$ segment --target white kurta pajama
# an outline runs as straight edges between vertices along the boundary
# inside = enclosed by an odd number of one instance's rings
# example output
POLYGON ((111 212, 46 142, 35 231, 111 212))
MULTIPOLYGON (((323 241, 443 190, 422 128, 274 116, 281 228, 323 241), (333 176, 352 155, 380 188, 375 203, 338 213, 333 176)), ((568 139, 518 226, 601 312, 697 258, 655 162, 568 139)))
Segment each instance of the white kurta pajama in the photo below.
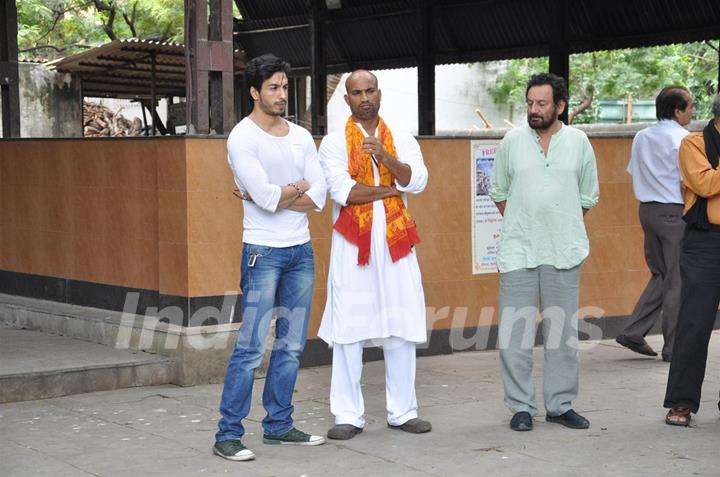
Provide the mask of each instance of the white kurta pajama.
MULTIPOLYGON (((393 425, 400 425, 417 416, 417 403, 415 397, 415 345, 426 341, 425 304, 420 272, 414 250, 408 255, 393 263, 389 251, 386 235, 386 219, 383 200, 373 202, 373 217, 369 265, 358 266, 358 248, 333 229, 326 305, 318 335, 333 348, 333 364, 331 388, 331 410, 336 418, 336 424, 348 424, 364 427, 364 407, 360 384, 362 365, 362 348, 366 346, 383 346, 385 355, 388 422, 393 425)), ((349 192, 356 183, 349 175, 345 130, 325 136, 320 146, 319 158, 327 180, 328 190, 333 201, 333 223, 337 220, 341 207, 346 205, 349 192)), ((408 193, 420 193, 426 186, 428 174, 417 142, 410 134, 395 132, 391 129, 399 161, 409 165, 412 171, 410 182, 404 187, 396 183, 398 190, 408 193)), ((376 186, 380 184, 377 168, 373 165, 376 186)))

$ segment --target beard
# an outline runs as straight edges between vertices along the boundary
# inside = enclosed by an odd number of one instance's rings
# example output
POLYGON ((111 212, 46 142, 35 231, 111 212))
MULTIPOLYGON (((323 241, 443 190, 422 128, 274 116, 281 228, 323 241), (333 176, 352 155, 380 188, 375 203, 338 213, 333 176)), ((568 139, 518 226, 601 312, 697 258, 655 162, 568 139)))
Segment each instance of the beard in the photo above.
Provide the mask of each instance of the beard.
POLYGON ((263 112, 271 116, 284 116, 287 104, 285 101, 281 101, 274 103, 266 103, 261 100, 260 105, 263 112), (283 106, 280 108, 277 106, 283 106))
POLYGON ((532 129, 537 130, 546 130, 552 126, 555 122, 557 118, 557 110, 555 107, 550 115, 546 116, 537 115, 532 115, 528 114, 527 118, 528 124, 532 129))
POLYGON ((379 108, 372 104, 366 109, 359 107, 352 109, 351 107, 351 112, 354 117, 363 120, 367 120, 372 119, 378 115, 379 108))

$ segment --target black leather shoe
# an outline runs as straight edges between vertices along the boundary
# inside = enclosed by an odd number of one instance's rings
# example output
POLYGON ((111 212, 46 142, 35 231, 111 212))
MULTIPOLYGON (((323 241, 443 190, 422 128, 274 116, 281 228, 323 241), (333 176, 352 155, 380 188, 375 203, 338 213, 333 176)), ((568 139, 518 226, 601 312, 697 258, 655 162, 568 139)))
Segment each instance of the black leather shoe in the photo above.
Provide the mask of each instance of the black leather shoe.
POLYGON ((574 429, 585 429, 589 428, 590 424, 588 420, 582 416, 576 413, 574 410, 571 409, 563 414, 558 416, 554 416, 546 415, 546 421, 549 422, 561 424, 566 427, 574 429))
POLYGON ((532 416, 527 412, 523 411, 514 414, 511 420, 510 424, 510 428, 515 431, 529 431, 533 429, 533 421, 532 416))
POLYGON ((619 335, 616 339, 617 343, 637 353, 648 356, 657 356, 657 352, 656 352, 646 343, 639 344, 629 340, 625 335, 619 335))

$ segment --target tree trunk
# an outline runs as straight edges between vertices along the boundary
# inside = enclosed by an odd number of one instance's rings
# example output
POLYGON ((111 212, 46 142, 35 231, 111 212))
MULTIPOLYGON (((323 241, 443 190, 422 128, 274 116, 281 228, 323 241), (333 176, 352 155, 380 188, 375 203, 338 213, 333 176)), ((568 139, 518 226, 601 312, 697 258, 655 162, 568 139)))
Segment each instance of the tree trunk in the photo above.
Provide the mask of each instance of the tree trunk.
POLYGON ((568 124, 572 124, 575 117, 587 109, 592 103, 593 97, 594 88, 592 86, 587 89, 587 94, 583 94, 581 102, 569 113, 568 118, 568 124))

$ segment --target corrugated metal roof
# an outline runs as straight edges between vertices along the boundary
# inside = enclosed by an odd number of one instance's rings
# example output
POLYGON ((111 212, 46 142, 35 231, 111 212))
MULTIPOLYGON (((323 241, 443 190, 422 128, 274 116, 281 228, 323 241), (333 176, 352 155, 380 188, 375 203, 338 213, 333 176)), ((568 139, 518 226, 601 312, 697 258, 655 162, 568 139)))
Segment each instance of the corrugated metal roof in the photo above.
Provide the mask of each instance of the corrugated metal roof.
POLYGON ((185 96, 185 46, 172 43, 132 39, 130 40, 116 40, 101 46, 72 56, 49 62, 48 66, 58 71, 78 74, 82 80, 83 95, 87 96, 139 98, 150 96, 152 74, 152 56, 155 55, 156 73, 156 92, 158 96, 185 96))
POLYGON ((306 0, 270 0, 266 1, 242 0, 234 0, 239 9, 243 19, 249 19, 258 20, 278 17, 281 12, 283 16, 290 15, 303 15, 307 13, 306 0))
MULTIPOLYGON (((445 64, 547 55, 550 43, 562 39, 568 46, 571 53, 696 41, 720 38, 720 0, 566 0, 565 23, 557 21, 556 1, 519 0, 437 0, 430 3, 436 64, 445 64), (563 25, 564 37, 556 25, 563 25)), ((421 42, 417 8, 421 2, 408 0, 340 0, 341 8, 326 11, 326 32, 323 36, 328 72, 347 71, 359 66, 376 68, 416 66, 421 42)), ((244 19, 236 27, 237 40, 250 58, 269 51, 287 59, 297 71, 308 72, 310 65, 310 42, 309 13, 303 0, 236 0, 244 19)))
MULTIPOLYGON (((133 39, 116 40, 96 48, 91 49, 72 56, 48 62, 47 66, 58 71, 78 74, 82 80, 82 88, 84 96, 128 98, 150 98, 152 79, 152 57, 155 56, 155 86, 157 96, 185 96, 185 45, 172 43, 133 39)), ((236 52, 236 70, 243 67, 242 54, 236 52)))

